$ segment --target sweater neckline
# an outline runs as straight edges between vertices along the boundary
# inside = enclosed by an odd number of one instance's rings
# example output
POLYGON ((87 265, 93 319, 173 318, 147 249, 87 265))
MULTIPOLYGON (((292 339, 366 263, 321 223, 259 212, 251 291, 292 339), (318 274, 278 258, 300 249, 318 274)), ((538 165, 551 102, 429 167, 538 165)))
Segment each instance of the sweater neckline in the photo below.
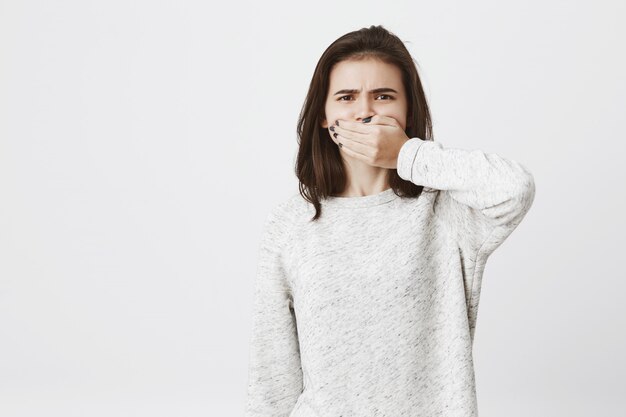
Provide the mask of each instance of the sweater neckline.
POLYGON ((392 201, 398 197, 394 192, 393 188, 389 188, 381 192, 374 194, 362 196, 343 197, 337 196, 329 196, 322 200, 322 204, 327 206, 338 207, 356 208, 361 207, 368 207, 386 203, 392 201))

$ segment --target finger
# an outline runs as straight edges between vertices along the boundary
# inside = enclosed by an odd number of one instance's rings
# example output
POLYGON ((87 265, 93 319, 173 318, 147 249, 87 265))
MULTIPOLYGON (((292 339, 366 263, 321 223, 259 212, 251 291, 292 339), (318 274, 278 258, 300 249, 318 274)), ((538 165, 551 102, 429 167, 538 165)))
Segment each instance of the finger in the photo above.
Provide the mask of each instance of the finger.
POLYGON ((337 136, 339 136, 335 134, 334 129, 332 131, 329 126, 328 131, 329 135, 331 139, 335 144, 336 145, 340 144, 339 143, 337 139, 337 136))
POLYGON ((362 134, 367 134, 371 132, 371 127, 369 126, 371 123, 354 122, 352 121, 341 119, 337 119, 333 127, 337 129, 343 129, 344 132, 349 131, 362 134))
MULTIPOLYGON (((369 125, 381 125, 386 126, 401 127, 397 120, 393 117, 381 115, 374 115, 369 118, 370 120, 369 122, 356 122, 348 120, 339 119, 340 125, 351 129, 355 129, 355 131, 359 131, 358 128, 361 127, 366 127, 369 125)), ((365 119, 366 121, 368 118, 365 119)))
POLYGON ((351 141, 340 136, 338 136, 337 141, 340 145, 341 143, 340 149, 348 155, 360 160, 367 162, 370 160, 370 157, 366 154, 361 153, 354 149, 358 144, 357 142, 351 141))
MULTIPOLYGON (((370 143, 369 136, 371 133, 371 128, 364 130, 370 130, 365 132, 361 132, 349 129, 338 125, 328 127, 331 131, 331 135, 338 134, 345 138, 364 144, 370 143)), ((341 122, 342 126, 345 122, 341 122)))
POLYGON ((341 135, 334 131, 331 136, 337 145, 342 144, 341 149, 347 148, 353 152, 360 154, 362 157, 366 158, 370 156, 371 152, 371 147, 358 141, 341 135))
POLYGON ((390 116, 380 115, 374 115, 369 122, 365 124, 375 124, 379 125, 388 126, 401 127, 397 120, 394 118, 390 116))

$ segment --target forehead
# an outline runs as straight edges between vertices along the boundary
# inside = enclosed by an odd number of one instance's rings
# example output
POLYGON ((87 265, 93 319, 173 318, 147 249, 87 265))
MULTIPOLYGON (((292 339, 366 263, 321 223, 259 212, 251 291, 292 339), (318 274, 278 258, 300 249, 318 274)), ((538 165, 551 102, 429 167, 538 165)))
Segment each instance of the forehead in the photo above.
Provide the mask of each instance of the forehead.
POLYGON ((375 88, 376 87, 389 87, 399 89, 402 84, 402 75, 400 70, 397 66, 383 62, 377 59, 368 58, 360 60, 348 60, 342 61, 336 64, 331 71, 330 76, 330 88, 360 88, 364 86, 375 88))

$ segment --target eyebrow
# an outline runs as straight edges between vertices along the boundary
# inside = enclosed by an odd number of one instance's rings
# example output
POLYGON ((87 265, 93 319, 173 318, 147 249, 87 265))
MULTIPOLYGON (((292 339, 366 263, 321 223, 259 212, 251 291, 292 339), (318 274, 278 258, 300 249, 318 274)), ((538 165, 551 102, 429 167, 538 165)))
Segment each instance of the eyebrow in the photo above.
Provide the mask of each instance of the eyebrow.
MULTIPOLYGON (((391 88, 385 87, 381 88, 377 88, 369 91, 369 93, 375 94, 377 93, 381 93, 392 92, 397 94, 397 91, 391 88)), ((361 91, 360 90, 352 89, 343 89, 338 91, 333 95, 346 94, 357 94, 361 91)))

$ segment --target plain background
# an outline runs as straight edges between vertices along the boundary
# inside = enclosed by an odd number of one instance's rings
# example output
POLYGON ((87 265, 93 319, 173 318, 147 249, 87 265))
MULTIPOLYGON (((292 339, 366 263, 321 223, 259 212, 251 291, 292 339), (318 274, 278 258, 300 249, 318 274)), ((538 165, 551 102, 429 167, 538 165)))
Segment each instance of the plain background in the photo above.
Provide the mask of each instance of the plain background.
POLYGON ((491 257, 485 271, 474 350, 480 416, 620 416, 625 407, 626 319, 624 258, 626 61, 624 52, 626 5, 623 1, 554 1, 311 2, 105 1, 14 1, 0 1, 0 416, 242 416, 244 406, 254 277, 261 226, 271 207, 298 191, 293 167, 296 150, 296 122, 315 66, 324 49, 341 34, 379 23, 403 39, 418 65, 433 115, 435 139, 446 146, 490 152, 522 162, 535 175, 535 203, 520 226, 491 257))

